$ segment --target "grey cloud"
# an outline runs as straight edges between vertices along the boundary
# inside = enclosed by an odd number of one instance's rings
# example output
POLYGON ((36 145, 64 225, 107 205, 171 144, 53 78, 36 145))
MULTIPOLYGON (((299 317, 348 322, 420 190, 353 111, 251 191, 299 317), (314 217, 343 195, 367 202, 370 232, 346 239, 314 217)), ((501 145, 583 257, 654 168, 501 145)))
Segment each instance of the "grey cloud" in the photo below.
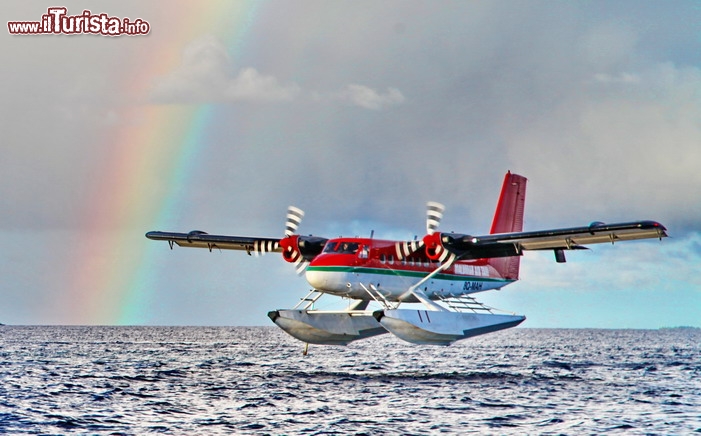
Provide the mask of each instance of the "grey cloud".
POLYGON ((395 88, 388 88, 384 94, 362 85, 352 84, 346 86, 343 90, 339 92, 338 96, 341 100, 367 109, 378 110, 388 106, 400 104, 404 102, 405 98, 399 90, 395 88))
POLYGON ((287 85, 280 85, 275 77, 262 75, 253 68, 245 68, 228 84, 224 91, 224 96, 233 100, 254 100, 277 101, 289 101, 294 99, 299 95, 300 91, 299 86, 295 84, 287 85))
POLYGON ((281 84, 274 76, 261 74, 255 68, 244 68, 234 74, 231 60, 224 45, 216 38, 210 35, 194 40, 184 48, 181 63, 176 70, 158 80, 152 91, 151 100, 157 103, 200 103, 230 101, 288 101, 298 97, 300 90, 297 84, 281 84))
POLYGON ((377 110, 402 103, 406 99, 398 89, 390 87, 384 92, 380 92, 367 86, 358 84, 348 84, 338 93, 311 92, 303 90, 297 83, 283 83, 273 75, 264 74, 251 67, 242 68, 235 74, 231 58, 222 42, 213 36, 209 35, 193 41, 184 49, 181 63, 178 68, 166 76, 158 79, 151 93, 151 99, 154 103, 181 104, 246 101, 251 102, 281 102, 297 100, 304 98, 311 101, 330 101, 337 100, 366 109, 377 110))

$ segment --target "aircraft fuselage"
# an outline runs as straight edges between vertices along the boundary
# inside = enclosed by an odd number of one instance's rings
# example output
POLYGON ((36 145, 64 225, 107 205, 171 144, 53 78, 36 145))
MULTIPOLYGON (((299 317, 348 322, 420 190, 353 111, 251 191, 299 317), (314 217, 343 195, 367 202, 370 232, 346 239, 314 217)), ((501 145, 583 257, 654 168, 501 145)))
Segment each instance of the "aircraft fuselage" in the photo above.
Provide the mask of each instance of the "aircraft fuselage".
MULTIPOLYGON (((371 299, 377 291, 388 301, 417 302, 411 294, 407 295, 406 291, 438 268, 440 263, 428 259, 422 250, 400 260, 396 252, 395 241, 378 240, 366 238, 338 238, 327 241, 323 252, 314 258, 306 270, 305 276, 310 285, 320 291, 339 296, 356 299, 371 299)), ((500 288, 515 281, 503 278, 486 260, 477 260, 469 261, 458 261, 421 284, 419 288, 431 299, 447 298, 500 288)))

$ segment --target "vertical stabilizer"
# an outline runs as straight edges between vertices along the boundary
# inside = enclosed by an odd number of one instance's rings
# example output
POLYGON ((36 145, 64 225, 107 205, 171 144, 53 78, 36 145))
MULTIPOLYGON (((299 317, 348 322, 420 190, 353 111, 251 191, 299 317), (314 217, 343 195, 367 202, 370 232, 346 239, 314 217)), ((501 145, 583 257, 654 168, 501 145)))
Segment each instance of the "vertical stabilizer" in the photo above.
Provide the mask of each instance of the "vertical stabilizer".
MULTIPOLYGON (((500 233, 520 232, 523 231, 523 224, 527 178, 516 174, 512 174, 509 170, 505 176, 500 196, 497 205, 490 232, 491 234, 500 233)), ((511 256, 513 257, 496 258, 490 259, 489 263, 505 278, 517 280, 519 276, 520 256, 511 256)))

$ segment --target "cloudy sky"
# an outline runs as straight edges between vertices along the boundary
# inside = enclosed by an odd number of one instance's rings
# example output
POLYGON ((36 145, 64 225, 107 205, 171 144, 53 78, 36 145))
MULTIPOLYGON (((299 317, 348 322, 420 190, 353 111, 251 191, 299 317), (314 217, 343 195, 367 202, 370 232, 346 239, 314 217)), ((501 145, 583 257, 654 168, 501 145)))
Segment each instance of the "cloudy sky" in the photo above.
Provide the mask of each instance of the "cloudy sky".
MULTIPOLYGON (((664 326, 701 325, 701 9, 696 2, 344 1, 302 1, 221 2, 68 1, 67 15, 91 14, 149 22, 148 35, 11 35, 7 29, 0 40, 0 147, 0 323, 30 324, 269 325, 267 310, 292 307, 307 290, 307 284, 279 256, 249 257, 245 253, 179 249, 145 239, 148 230, 187 231, 197 229, 223 235, 282 236, 286 207, 293 203, 307 212, 299 232, 329 237, 361 235, 405 239, 424 233, 424 204, 430 199, 447 205, 442 230, 476 234, 487 233, 503 175, 508 169, 529 178, 525 225, 527 230, 643 219, 656 219, 668 227, 670 239, 591 247, 592 251, 569 253, 567 264, 556 264, 551 253, 528 253, 523 259, 520 282, 479 298, 495 307, 527 315, 526 327, 658 328, 664 326)), ((11 0, 0 6, 4 21, 39 21, 56 2, 11 0)))

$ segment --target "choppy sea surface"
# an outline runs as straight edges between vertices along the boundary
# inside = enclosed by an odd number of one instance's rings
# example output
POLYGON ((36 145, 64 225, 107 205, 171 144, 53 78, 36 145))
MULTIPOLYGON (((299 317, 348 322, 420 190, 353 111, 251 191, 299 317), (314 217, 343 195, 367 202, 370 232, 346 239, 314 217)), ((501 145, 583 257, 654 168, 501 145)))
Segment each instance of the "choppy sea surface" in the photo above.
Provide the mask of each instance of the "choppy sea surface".
POLYGON ((275 327, 132 327, 0 326, 0 433, 13 434, 276 434, 503 434, 678 434, 701 433, 701 331, 694 329, 634 330, 560 330, 519 328, 464 340, 449 347, 413 346, 388 335, 357 342, 345 347, 311 346, 307 356, 302 355, 303 345, 275 327))

